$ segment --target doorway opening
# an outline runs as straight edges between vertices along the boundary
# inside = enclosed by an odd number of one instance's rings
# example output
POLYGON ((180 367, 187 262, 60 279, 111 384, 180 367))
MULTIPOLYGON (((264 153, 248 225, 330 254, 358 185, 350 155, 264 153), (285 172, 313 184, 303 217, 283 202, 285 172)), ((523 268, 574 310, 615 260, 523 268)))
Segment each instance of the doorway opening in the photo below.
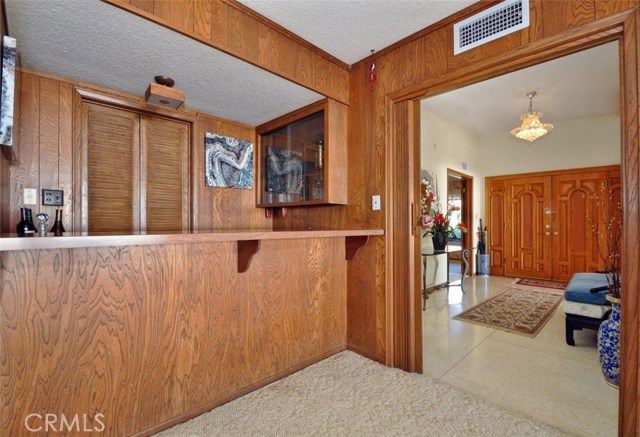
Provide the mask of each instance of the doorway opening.
MULTIPOLYGON (((448 168, 447 171, 447 204, 452 206, 458 210, 451 214, 450 226, 453 228, 453 234, 449 239, 449 245, 454 246, 458 246, 464 249, 472 250, 472 240, 469 233, 474 231, 469 227, 473 222, 473 177, 464 173, 448 168)), ((464 251, 457 251, 450 254, 449 273, 449 277, 454 278, 461 277, 464 271, 464 265, 461 255, 464 251)), ((470 257, 467 262, 469 263, 467 274, 473 277, 474 267, 473 257, 470 257)))
MULTIPOLYGON (((469 232, 459 239, 461 245, 465 238, 472 248, 478 241, 475 230, 484 226, 490 200, 484 183, 485 178, 512 174, 619 165, 621 160, 621 115, 619 109, 619 43, 613 42, 425 99, 420 102, 421 169, 447 179, 447 203, 456 203, 462 198, 460 172, 478 182, 471 190, 469 203, 475 212, 467 219, 469 232), (545 120, 555 124, 554 132, 531 144, 517 140, 510 134, 526 106, 526 93, 534 89, 538 92, 536 107, 545 112, 545 120), (601 73, 616 85, 611 95, 606 97, 591 95, 579 83, 585 74, 598 74, 598 68, 614 68, 601 73), (561 103, 591 98, 612 104, 600 111, 597 103, 587 103, 579 107, 594 112, 572 112, 561 103), (503 112, 502 103, 511 92, 515 103, 509 111, 503 112), (572 74, 570 68, 577 68, 581 73, 572 74)), ((617 427, 617 393, 609 388, 602 377, 597 355, 595 331, 583 330, 579 347, 566 345, 563 307, 558 307, 538 335, 531 338, 453 319, 458 314, 507 290, 518 287, 509 276, 477 277, 465 278, 465 294, 457 288, 441 289, 430 295, 422 316, 422 344, 424 373, 510 409, 514 409, 568 432, 580 435, 605 434, 617 427), (572 368, 585 366, 579 377, 568 372, 556 380, 542 369, 572 368), (598 410, 590 410, 588 399, 600 398, 598 410), (576 397, 568 402, 557 403, 570 394, 576 397), (580 417, 571 423, 566 422, 567 416, 580 417), (545 405, 538 410, 531 405, 545 405)), ((525 223, 514 223, 515 232, 527 232, 525 223)), ((498 232, 488 230, 488 240, 498 237, 498 232)), ((504 227, 504 221, 493 220, 491 226, 504 227)), ((544 232, 531 240, 545 238, 544 232)))

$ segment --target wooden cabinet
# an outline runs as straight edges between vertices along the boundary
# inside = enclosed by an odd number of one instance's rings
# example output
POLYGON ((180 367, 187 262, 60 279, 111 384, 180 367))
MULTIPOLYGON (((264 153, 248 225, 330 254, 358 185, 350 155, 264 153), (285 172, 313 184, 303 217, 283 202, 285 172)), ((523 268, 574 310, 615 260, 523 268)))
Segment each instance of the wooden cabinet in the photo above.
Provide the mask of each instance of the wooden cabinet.
POLYGON ((327 99, 286 115, 257 127, 256 169, 257 177, 256 204, 260 207, 276 207, 327 204, 347 204, 347 160, 346 145, 347 107, 343 104, 327 99))
POLYGON ((491 258, 491 274, 569 281, 575 272, 590 272, 604 267, 598 252, 598 241, 593 231, 593 223, 603 223, 607 209, 616 210, 620 199, 620 171, 618 166, 567 170, 521 175, 515 175, 487 178, 486 186, 489 251, 491 258), (611 197, 601 189, 605 183, 612 188, 611 197))
POLYGON ((81 231, 100 232, 164 231, 187 230, 189 222, 188 147, 190 135, 190 125, 184 122, 138 113, 134 111, 87 102, 82 102, 81 151, 82 172, 80 176, 82 184, 81 231))

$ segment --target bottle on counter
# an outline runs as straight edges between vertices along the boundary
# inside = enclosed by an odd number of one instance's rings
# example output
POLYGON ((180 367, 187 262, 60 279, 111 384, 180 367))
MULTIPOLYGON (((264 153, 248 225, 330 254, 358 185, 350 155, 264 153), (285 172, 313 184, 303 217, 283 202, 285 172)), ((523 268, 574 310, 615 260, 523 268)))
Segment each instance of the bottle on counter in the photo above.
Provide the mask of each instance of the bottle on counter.
POLYGON ((320 168, 319 169, 323 167, 323 153, 324 145, 322 140, 321 140, 317 142, 317 153, 316 168, 320 168))
POLYGON ((35 235, 36 229, 33 223, 32 214, 32 210, 28 208, 20 208, 21 219, 16 228, 16 232, 18 236, 25 237, 30 237, 35 235))
POLYGON ((62 235, 65 231, 65 229, 62 222, 62 209, 56 209, 56 214, 54 223, 50 231, 50 232, 54 234, 54 236, 62 236, 62 235))

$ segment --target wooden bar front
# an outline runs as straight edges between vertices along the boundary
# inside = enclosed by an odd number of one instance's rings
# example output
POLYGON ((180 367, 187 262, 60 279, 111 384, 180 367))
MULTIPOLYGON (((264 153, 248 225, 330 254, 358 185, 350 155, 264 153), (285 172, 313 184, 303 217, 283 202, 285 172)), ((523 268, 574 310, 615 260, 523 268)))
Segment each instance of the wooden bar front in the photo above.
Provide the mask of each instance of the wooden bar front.
MULTIPOLYGON (((2 435, 30 435, 24 424, 29 414, 64 414, 66 418, 80 417, 80 431, 69 434, 83 434, 83 417, 87 416, 87 428, 98 429, 105 424, 105 435, 147 435, 198 414, 346 348, 347 340, 347 267, 344 232, 293 239, 271 239, 266 231, 246 273, 237 273, 237 241, 218 241, 210 234, 209 241, 189 241, 137 245, 15 250, 0 249, 1 278, 0 351, 2 435)), ((66 238, 41 238, 41 243, 55 240, 62 244, 66 238)), ((37 426, 37 417, 32 416, 31 428, 37 426)), ((0 239, 0 244, 15 239, 0 239)))

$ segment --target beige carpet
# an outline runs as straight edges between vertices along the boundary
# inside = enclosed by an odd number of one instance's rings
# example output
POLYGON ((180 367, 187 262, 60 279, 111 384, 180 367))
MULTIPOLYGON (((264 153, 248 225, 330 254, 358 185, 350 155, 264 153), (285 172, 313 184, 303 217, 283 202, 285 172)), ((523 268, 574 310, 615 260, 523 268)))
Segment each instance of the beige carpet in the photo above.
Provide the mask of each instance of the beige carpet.
POLYGON ((566 434, 522 416, 461 392, 449 386, 422 375, 412 374, 388 368, 349 351, 345 351, 184 423, 158 434, 162 436, 405 436, 561 436, 566 434))
POLYGON ((563 295, 554 290, 540 290, 509 288, 501 293, 453 317, 454 319, 477 324, 518 334, 534 337, 544 326, 551 317, 556 308, 563 299, 563 295))

